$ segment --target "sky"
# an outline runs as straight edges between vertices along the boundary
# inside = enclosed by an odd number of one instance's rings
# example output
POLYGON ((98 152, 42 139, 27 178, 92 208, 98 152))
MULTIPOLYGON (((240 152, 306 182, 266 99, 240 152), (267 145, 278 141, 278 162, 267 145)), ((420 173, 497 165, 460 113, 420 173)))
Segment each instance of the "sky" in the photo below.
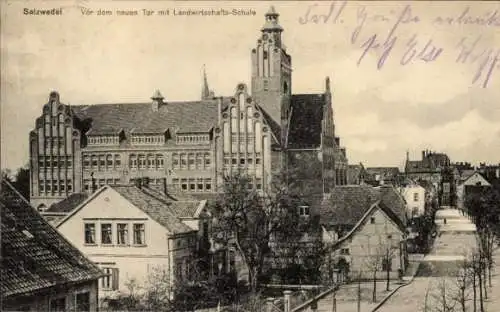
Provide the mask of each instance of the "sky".
MULTIPOLYGON (((500 163, 500 2, 360 2, 273 2, 283 28, 283 41, 292 57, 292 93, 319 93, 325 91, 325 77, 331 77, 335 128, 351 164, 362 162, 365 166, 402 166, 408 150, 411 159, 420 159, 423 149, 447 153, 453 161, 500 163)), ((57 90, 64 104, 148 102, 155 89, 159 89, 167 101, 195 100, 200 98, 203 67, 205 63, 210 88, 218 95, 232 95, 238 82, 251 83, 251 50, 255 45, 271 2, 252 2, 82 1, 1 1, 1 167, 15 169, 27 163, 29 158, 28 135, 48 98, 50 91, 57 90), (215 16, 202 15, 180 16, 175 14, 187 10, 239 10, 256 14, 215 16), (25 10, 62 8, 62 15, 46 16, 24 14, 25 10), (117 10, 137 10, 138 16, 119 16, 117 10), (96 15, 99 9, 112 11, 112 16, 96 15), (82 13, 84 8, 94 11, 89 16, 82 13), (169 10, 169 15, 158 15, 159 10, 169 10), (155 12, 144 16, 143 9, 155 12)))

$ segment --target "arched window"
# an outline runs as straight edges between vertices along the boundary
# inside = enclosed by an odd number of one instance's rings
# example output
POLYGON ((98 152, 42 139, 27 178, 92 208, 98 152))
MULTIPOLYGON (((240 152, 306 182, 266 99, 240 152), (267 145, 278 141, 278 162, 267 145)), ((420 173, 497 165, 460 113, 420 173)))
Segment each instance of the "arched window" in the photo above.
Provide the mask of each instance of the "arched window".
POLYGON ((97 169, 98 165, 98 163, 97 156, 95 155, 91 155, 91 163, 92 169, 97 169))
POLYGON ((137 156, 134 154, 130 154, 129 161, 129 167, 132 169, 137 169, 137 156))
POLYGON ((173 153, 172 156, 172 163, 173 169, 175 169, 179 168, 179 155, 177 153, 173 153))
POLYGON ((114 162, 115 168, 120 168, 121 166, 121 156, 119 154, 115 154, 114 157, 114 162))
POLYGON ((160 154, 157 154, 156 157, 156 161, 157 169, 163 169, 164 167, 164 156, 160 154))
POLYGON ((154 155, 152 154, 148 154, 147 157, 147 165, 149 169, 154 169, 155 167, 155 162, 154 155))
POLYGON ((113 155, 109 154, 106 157, 106 170, 112 170, 113 168, 113 155))

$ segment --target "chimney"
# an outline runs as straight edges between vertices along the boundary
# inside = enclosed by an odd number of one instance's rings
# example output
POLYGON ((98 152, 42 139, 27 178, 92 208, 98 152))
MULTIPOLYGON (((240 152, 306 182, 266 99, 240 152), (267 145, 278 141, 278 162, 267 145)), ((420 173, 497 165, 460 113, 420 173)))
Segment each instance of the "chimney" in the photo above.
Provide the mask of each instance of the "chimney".
POLYGON ((424 149, 422 152, 422 160, 424 160, 426 156, 426 152, 424 149))
POLYGON ((167 185, 167 178, 165 178, 167 177, 163 178, 163 191, 166 196, 168 194, 167 190, 168 192, 167 185))

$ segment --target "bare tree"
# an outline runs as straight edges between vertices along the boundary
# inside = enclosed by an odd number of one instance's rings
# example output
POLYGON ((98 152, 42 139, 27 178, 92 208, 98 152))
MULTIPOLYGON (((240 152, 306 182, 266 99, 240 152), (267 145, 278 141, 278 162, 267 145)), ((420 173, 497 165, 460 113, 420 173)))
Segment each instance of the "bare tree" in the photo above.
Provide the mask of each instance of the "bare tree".
POLYGON ((474 272, 471 261, 465 254, 463 259, 458 265, 458 267, 454 275, 456 275, 452 285, 453 290, 452 299, 458 303, 462 312, 467 312, 467 302, 471 300, 470 296, 470 292, 473 285, 472 281, 474 272))
POLYGON ((472 256, 472 266, 474 278, 473 282, 474 290, 474 311, 476 311, 476 303, 478 299, 479 299, 479 304, 480 312, 484 312, 484 308, 483 281, 484 261, 481 252, 475 252, 472 256), (476 287, 478 287, 479 293, 479 298, 477 297, 476 287))
POLYGON ((266 193, 253 189, 251 177, 238 173, 233 175, 224 177, 223 189, 217 201, 211 210, 214 217, 213 229, 213 238, 215 242, 226 246, 233 244, 237 249, 248 272, 250 288, 253 293, 257 292, 258 280, 262 273, 265 258, 271 254, 272 246, 280 246, 280 239, 285 238, 289 240, 293 238, 298 240, 301 235, 299 228, 300 222, 297 209, 298 199, 288 193, 288 188, 279 182, 266 193))
POLYGON ((384 271, 386 272, 386 289, 389 290, 390 280, 390 273, 392 269, 392 260, 394 255, 397 250, 392 244, 391 240, 387 241, 383 241, 379 234, 378 241, 374 246, 370 246, 370 239, 366 247, 366 251, 368 254, 363 264, 369 269, 372 274, 373 287, 372 292, 372 301, 376 303, 377 297, 377 273, 384 271))
POLYGON ((433 306, 433 312, 455 312, 456 301, 452 297, 453 290, 451 289, 450 285, 445 278, 441 278, 437 283, 436 289, 434 291, 431 296, 433 300, 432 308, 433 306))

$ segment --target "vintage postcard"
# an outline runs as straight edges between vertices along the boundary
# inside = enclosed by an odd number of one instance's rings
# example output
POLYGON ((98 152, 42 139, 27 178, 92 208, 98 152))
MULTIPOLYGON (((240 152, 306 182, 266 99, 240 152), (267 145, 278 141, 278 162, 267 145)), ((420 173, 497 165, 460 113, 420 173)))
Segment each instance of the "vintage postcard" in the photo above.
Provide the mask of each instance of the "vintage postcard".
POLYGON ((190 1, 6 0, 1 2, 1 110, 2 310, 9 311, 367 311, 494 311, 500 296, 499 259, 500 183, 500 1, 190 1))

